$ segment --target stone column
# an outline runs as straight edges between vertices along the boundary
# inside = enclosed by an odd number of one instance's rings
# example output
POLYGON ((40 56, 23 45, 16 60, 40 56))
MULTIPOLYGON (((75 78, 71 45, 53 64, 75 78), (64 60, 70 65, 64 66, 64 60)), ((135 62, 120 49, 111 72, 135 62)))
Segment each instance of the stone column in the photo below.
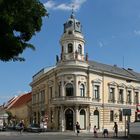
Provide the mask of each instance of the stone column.
POLYGON ((62 84, 61 85, 61 96, 64 97, 64 78, 62 76, 61 80, 62 84))
POLYGON ((131 104, 133 105, 134 104, 134 100, 135 94, 134 90, 131 90, 131 96, 130 94, 131 98, 131 104))
POLYGON ((123 101, 125 105, 127 101, 127 88, 123 88, 123 101))
MULTIPOLYGON (((75 125, 77 121, 78 123, 79 121, 79 117, 78 106, 75 106, 75 125)), ((76 131, 76 128, 75 129, 76 131)))
POLYGON ((76 74, 75 76, 75 96, 80 96, 78 90, 79 92, 78 88, 79 89, 78 83, 78 79, 76 74))
POLYGON ((78 106, 76 106, 76 122, 79 121, 79 115, 78 106))
POLYGON ((65 130, 64 123, 64 110, 63 112, 64 109, 62 105, 61 108, 60 116, 61 120, 60 118, 61 123, 60 121, 61 125, 61 131, 63 132, 65 130))

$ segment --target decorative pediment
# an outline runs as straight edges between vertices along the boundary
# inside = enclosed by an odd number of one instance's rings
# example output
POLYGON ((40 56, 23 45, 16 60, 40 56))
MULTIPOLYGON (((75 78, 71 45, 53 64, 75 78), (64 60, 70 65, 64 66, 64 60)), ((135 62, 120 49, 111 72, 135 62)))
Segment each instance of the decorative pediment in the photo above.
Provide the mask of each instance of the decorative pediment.
POLYGON ((117 87, 121 88, 125 88, 127 86, 123 83, 121 83, 117 85, 119 86, 117 87))
POLYGON ((132 89, 135 88, 131 85, 127 85, 127 89, 132 89))
POLYGON ((113 82, 109 82, 108 85, 111 86, 118 86, 118 84, 116 82, 112 81, 113 82))
POLYGON ((55 81, 49 80, 48 83, 49 86, 52 86, 54 82, 55 81))
POLYGON ((134 87, 134 91, 140 91, 140 87, 139 86, 135 86, 137 87, 134 87))
POLYGON ((91 81, 93 83, 98 83, 99 84, 103 81, 99 79, 96 79, 91 81))

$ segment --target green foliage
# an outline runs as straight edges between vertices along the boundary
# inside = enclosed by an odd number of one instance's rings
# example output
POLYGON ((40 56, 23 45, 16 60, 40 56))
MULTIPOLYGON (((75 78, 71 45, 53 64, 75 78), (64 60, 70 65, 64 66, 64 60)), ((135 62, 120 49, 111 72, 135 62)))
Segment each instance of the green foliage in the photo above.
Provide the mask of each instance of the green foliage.
POLYGON ((12 113, 9 111, 5 112, 8 114, 8 125, 10 121, 13 117, 12 113))
POLYGON ((42 17, 47 16, 47 12, 44 7, 42 3, 39 2, 39 0, 0 0, 0 60, 5 61, 11 61, 9 60, 18 61, 18 60, 23 62, 24 58, 18 56, 21 55, 26 48, 30 48, 34 50, 35 48, 32 44, 28 43, 28 42, 36 32, 40 31, 42 24, 42 17))

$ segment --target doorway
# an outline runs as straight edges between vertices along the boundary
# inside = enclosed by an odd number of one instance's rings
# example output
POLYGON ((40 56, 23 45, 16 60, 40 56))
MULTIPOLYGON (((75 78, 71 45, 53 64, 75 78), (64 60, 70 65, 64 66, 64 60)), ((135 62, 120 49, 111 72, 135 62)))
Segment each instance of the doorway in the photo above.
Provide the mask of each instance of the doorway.
POLYGON ((73 130, 73 111, 71 109, 67 109, 65 113, 65 117, 66 125, 66 130, 73 130))

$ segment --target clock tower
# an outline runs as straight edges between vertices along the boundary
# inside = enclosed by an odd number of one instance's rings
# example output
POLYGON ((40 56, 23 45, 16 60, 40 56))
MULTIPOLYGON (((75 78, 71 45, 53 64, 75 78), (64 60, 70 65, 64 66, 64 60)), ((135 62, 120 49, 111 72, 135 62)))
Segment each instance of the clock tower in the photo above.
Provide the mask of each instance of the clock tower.
POLYGON ((86 59, 84 55, 84 46, 85 42, 84 37, 82 33, 82 26, 80 22, 76 19, 73 12, 72 13, 69 19, 64 24, 64 31, 62 35, 60 40, 61 48, 61 57, 60 62, 77 61, 85 62, 85 58, 86 59))

